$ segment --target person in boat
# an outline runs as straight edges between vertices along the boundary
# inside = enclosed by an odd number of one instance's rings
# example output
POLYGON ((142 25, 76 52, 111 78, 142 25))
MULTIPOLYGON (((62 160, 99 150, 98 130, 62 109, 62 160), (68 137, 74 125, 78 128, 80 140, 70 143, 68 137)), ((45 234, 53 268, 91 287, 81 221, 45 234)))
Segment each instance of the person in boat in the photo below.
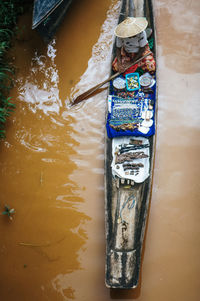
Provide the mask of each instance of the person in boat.
MULTIPOLYGON (((150 50, 147 38, 147 34, 145 30, 147 27, 148 23, 146 19, 141 17, 136 18, 132 17, 128 17, 115 28, 116 42, 116 57, 112 64, 113 70, 116 72, 123 72, 127 67, 129 65, 136 60, 141 57, 150 52, 150 50)), ((155 71, 155 61, 152 53, 145 58, 136 65, 126 70, 126 73, 130 73, 134 72, 139 67, 144 71, 153 74, 155 71)))

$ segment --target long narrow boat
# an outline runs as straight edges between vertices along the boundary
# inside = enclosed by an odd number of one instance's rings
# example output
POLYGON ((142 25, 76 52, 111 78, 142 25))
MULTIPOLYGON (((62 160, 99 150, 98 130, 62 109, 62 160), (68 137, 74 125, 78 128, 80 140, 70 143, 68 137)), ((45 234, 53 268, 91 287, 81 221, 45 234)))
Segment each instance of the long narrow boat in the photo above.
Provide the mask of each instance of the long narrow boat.
POLYGON ((66 12, 70 5, 72 1, 73 0, 36 0, 34 1, 33 14, 32 25, 32 29, 37 29, 37 30, 45 40, 48 40, 52 38, 63 19, 66 12))
MULTIPOLYGON (((157 107, 156 76, 154 74, 151 80, 151 85, 148 89, 143 86, 132 96, 126 91, 122 93, 114 89, 112 81, 108 90, 108 96, 106 118, 107 127, 106 136, 105 169, 105 216, 106 238, 106 286, 110 288, 134 288, 138 286, 144 238, 147 222, 151 192, 154 160, 155 148, 156 117, 157 107), (126 135, 126 133, 122 128, 115 131, 116 136, 110 133, 111 125, 116 124, 114 119, 114 109, 118 109, 123 102, 123 108, 135 107, 139 106, 141 115, 140 114, 139 127, 133 129, 131 134, 126 135)), ((153 44, 151 49, 155 56, 155 31, 152 4, 151 0, 135 0, 134 15, 136 17, 145 16, 148 21, 148 25, 153 31, 149 43, 153 44)), ((119 21, 120 23, 126 17, 127 9, 127 1, 123 0, 119 21)), ((114 45, 113 54, 114 58, 116 50, 114 45)))

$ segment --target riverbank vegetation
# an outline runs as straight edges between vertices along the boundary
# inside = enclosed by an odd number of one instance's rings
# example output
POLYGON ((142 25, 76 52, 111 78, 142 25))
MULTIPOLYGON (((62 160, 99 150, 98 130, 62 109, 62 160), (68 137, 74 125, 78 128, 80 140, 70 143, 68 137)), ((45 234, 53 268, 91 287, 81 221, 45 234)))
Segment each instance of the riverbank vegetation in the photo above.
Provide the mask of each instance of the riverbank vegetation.
POLYGON ((18 31, 17 22, 18 16, 22 14, 25 11, 32 1, 28 0, 0 0, 0 139, 5 138, 5 124, 7 118, 13 110, 15 106, 12 102, 11 97, 9 97, 9 92, 13 85, 14 73, 14 66, 9 57, 8 53, 9 49, 12 45, 12 42, 14 37, 18 31))

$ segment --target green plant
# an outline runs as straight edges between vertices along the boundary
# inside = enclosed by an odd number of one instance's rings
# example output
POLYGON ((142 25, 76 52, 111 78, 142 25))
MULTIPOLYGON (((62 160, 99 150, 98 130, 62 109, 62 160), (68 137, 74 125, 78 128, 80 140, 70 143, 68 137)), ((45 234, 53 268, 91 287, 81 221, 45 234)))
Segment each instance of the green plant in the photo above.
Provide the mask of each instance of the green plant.
POLYGON ((4 210, 2 213, 2 215, 7 215, 11 221, 13 219, 12 215, 15 213, 15 209, 13 208, 11 208, 7 205, 5 205, 4 210))
POLYGON ((18 16, 23 13, 25 5, 31 1, 25 0, 0 0, 0 138, 5 138, 5 124, 7 118, 13 110, 15 106, 11 101, 11 97, 9 97, 9 92, 13 84, 14 68, 10 65, 9 60, 7 53, 11 46, 11 42, 13 37, 19 29, 16 25, 18 16))

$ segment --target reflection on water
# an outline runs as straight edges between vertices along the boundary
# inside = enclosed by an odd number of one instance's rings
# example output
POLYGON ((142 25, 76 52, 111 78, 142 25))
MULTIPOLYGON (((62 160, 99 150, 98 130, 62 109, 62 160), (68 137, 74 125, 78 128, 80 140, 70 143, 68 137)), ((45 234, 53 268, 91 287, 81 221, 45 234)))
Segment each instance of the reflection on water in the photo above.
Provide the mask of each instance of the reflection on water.
POLYGON ((72 90, 69 101, 73 100, 77 96, 85 91, 88 83, 89 83, 91 87, 95 86, 97 84, 97 80, 99 80, 106 76, 107 79, 109 75, 108 71, 110 68, 110 61, 112 50, 112 46, 114 38, 114 34, 113 33, 117 20, 116 16, 119 11, 120 5, 120 1, 114 5, 111 6, 107 13, 107 17, 104 23, 101 28, 101 32, 99 38, 97 42, 92 49, 92 55, 88 62, 88 66, 86 70, 80 79, 78 83, 72 90))
MULTIPOLYGON (((17 40, 15 47, 12 51, 18 68, 16 88, 11 92, 17 107, 7 125, 7 139, 0 144, 0 211, 7 204, 15 208, 16 212, 13 222, 0 215, 1 244, 0 249, 1 272, 0 291, 1 299, 6 301, 65 300, 102 301, 106 300, 177 301, 199 301, 199 256, 200 244, 198 231, 199 227, 199 186, 197 180, 199 176, 198 156, 199 134, 199 53, 199 14, 200 10, 198 1, 184 1, 180 4, 175 1, 157 0, 155 4, 158 43, 159 93, 159 104, 157 149, 153 192, 139 287, 135 290, 110 290, 105 287, 104 280, 105 245, 104 224, 104 118, 106 90, 73 107, 69 106, 71 99, 109 76, 114 24, 116 24, 120 1, 104 0, 100 2, 90 0, 74 1, 62 26, 53 41, 46 46, 36 33, 29 31, 24 33, 24 39, 17 40)), ((30 16, 24 16, 22 22, 30 25, 30 16)))
MULTIPOLYGON (((1 270, 3 276, 1 280, 1 295, 4 300, 18 300, 15 298, 34 300, 50 299, 55 300, 68 300, 80 295, 86 287, 79 285, 81 291, 77 292, 77 281, 80 283, 87 270, 96 265, 89 258, 99 250, 99 240, 93 245, 97 235, 103 241, 104 237, 99 226, 103 224, 104 215, 96 216, 96 201, 99 200, 99 211, 103 212, 103 182, 101 178, 103 174, 103 108, 101 108, 102 115, 99 119, 98 105, 96 104, 96 112, 88 119, 91 109, 80 112, 76 107, 72 111, 65 105, 69 102, 61 97, 64 90, 59 86, 63 79, 73 87, 73 81, 67 69, 62 77, 63 62, 70 58, 58 56, 57 52, 58 47, 65 48, 65 44, 59 45, 62 37, 55 38, 52 42, 45 46, 35 33, 28 33, 28 38, 17 41, 13 54, 19 67, 17 75, 17 89, 13 91, 13 98, 17 100, 17 109, 8 126, 7 133, 7 140, 1 144, 1 183, 2 211, 4 202, 15 208, 16 214, 12 224, 5 217, 0 220, 0 228, 2 240, 1 255, 1 270), (19 279, 21 286, 15 279, 19 279), (9 287, 6 285, 9 279, 9 287)), ((100 33, 99 37, 92 47, 92 51, 87 71, 84 73, 80 64, 80 86, 75 87, 77 91, 89 83, 94 83, 92 70, 99 68, 97 79, 102 80, 102 76, 107 76, 112 43, 112 36, 110 32, 116 22, 119 5, 118 1, 102 3, 102 10, 98 20, 100 33), (102 64, 98 58, 99 54, 106 64, 102 64)), ((68 47, 73 31, 66 40, 68 47)), ((86 5, 93 5, 91 0, 86 5)), ((25 22, 30 21, 25 15, 25 22)), ((105 100, 100 98, 103 104, 105 100)))
POLYGON ((47 51, 46 55, 38 55, 37 51, 32 59, 30 71, 26 78, 22 77, 18 82, 19 99, 28 103, 29 105, 29 109, 34 113, 36 113, 38 109, 43 111, 46 114, 53 112, 58 114, 62 105, 62 104, 59 98, 58 80, 59 82, 58 71, 54 62, 56 55, 56 50, 55 46, 56 42, 55 39, 47 45, 47 51), (38 83, 38 78, 40 80, 38 83))

